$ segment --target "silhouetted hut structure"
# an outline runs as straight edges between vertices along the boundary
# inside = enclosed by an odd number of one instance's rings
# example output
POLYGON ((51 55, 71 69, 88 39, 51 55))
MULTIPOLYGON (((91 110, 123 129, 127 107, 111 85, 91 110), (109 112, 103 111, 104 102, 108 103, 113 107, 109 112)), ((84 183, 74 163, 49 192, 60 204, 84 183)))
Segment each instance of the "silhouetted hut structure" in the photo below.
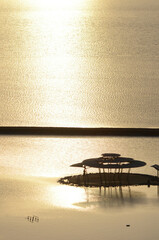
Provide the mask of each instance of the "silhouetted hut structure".
POLYGON ((86 168, 89 167, 94 168, 98 168, 99 170, 99 174, 101 169, 107 169, 109 173, 110 171, 110 170, 114 169, 116 174, 117 171, 118 173, 122 172, 123 169, 128 169, 128 172, 130 172, 131 168, 135 168, 145 166, 146 164, 145 162, 137 160, 135 160, 132 158, 120 157, 120 154, 110 153, 105 153, 101 155, 103 156, 102 157, 96 158, 87 159, 85 160, 80 163, 72 164, 71 167, 83 167, 84 169, 84 173, 86 173, 86 168))
MULTIPOLYGON (((131 169, 132 168, 136 168, 141 167, 146 165, 145 161, 135 160, 132 158, 121 157, 120 154, 114 153, 103 153, 101 157, 97 158, 94 158, 86 159, 79 163, 73 164, 72 163, 71 167, 79 167, 83 168, 83 175, 78 175, 66 177, 59 180, 60 183, 69 184, 80 186, 96 186, 100 187, 102 186, 106 187, 113 186, 117 186, 140 185, 158 185, 159 183, 159 178, 154 176, 143 174, 138 174, 130 173, 131 169), (87 173, 87 168, 97 168, 99 171, 99 173, 87 173), (128 172, 122 172, 126 169, 128 169, 128 172)), ((158 168, 159 170, 159 166, 158 164, 158 168)))

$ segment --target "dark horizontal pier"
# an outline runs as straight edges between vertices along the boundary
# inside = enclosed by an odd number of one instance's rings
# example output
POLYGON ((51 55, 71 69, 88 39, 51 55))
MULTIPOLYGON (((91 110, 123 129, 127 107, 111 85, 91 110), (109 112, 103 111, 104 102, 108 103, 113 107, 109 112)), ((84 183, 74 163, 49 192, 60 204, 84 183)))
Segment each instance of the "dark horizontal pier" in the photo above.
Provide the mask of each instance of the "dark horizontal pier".
POLYGON ((0 128, 0 135, 27 135, 48 136, 138 136, 143 137, 141 136, 152 137, 158 137, 159 135, 159 128, 91 128, 63 127, 38 127, 24 126, 26 127, 20 126, 8 126, 3 126, 1 127, 0 128))

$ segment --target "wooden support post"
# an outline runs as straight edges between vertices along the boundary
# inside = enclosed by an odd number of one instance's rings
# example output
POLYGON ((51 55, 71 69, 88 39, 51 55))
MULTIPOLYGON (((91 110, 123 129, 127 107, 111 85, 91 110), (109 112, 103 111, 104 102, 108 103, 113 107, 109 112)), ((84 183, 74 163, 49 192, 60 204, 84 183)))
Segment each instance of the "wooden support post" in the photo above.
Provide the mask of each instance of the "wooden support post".
POLYGON ((106 177, 104 168, 103 167, 103 172, 105 184, 104 186, 106 186, 106 177))

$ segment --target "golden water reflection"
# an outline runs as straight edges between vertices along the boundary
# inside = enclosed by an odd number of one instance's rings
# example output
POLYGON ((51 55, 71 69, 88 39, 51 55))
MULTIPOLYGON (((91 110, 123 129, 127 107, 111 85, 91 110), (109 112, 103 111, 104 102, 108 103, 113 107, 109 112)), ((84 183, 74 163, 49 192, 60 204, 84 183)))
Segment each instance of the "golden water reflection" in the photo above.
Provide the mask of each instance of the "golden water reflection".
POLYGON ((134 236, 140 236, 140 238, 135 237, 135 239, 144 239, 150 228, 152 234, 158 235, 158 214, 159 200, 156 196, 156 187, 153 188, 131 187, 131 195, 128 188, 123 188, 122 193, 117 189, 106 189, 106 194, 102 187, 101 192, 96 188, 78 188, 71 186, 58 185, 54 179, 33 178, 15 179, 15 176, 13 179, 5 178, 1 178, 0 197, 1 210, 0 221, 2 228, 2 232, 5 237, 8 234, 5 239, 17 239, 17 233, 19 237, 18 239, 22 239, 29 234, 29 238, 36 239, 50 239, 75 239, 73 238, 81 239, 89 233, 89 239, 105 239, 105 235, 110 239, 118 239, 114 235, 114 228, 118 236, 124 236, 119 239, 134 239, 134 236), (27 216, 39 216, 39 223, 34 225, 30 224, 26 219, 27 216), (125 234, 126 224, 130 224, 131 226, 130 230, 133 231, 130 238, 125 234), (144 233, 144 238, 141 237, 141 232, 144 233), (15 231, 15 236, 11 236, 15 231), (13 228, 13 232, 9 230, 13 228), (119 191, 116 194, 115 190, 119 191))
POLYGON ((30 4, 29 5, 38 9, 55 9, 59 8, 61 9, 70 8, 74 8, 80 5, 85 1, 83 0, 57 0, 59 1, 55 0, 35 0, 33 1, 29 0, 25 0, 26 4, 30 4))
POLYGON ((76 187, 64 185, 58 185, 54 186, 50 186, 48 189, 48 194, 47 198, 50 205, 62 208, 75 209, 84 211, 85 210, 89 211, 94 209, 96 211, 102 209, 115 209, 117 210, 121 208, 124 209, 128 209, 134 207, 149 206, 151 205, 159 207, 159 202, 158 187, 155 186, 150 188, 146 186, 140 187, 142 186, 134 187, 124 187, 118 186, 120 187, 98 188, 87 188, 76 187))
POLYGON ((86 196, 85 191, 83 188, 73 188, 75 187, 60 185, 62 186, 50 186, 48 189, 48 202, 52 205, 58 207, 67 208, 78 209, 82 208, 80 206, 76 205, 76 203, 83 202, 87 201, 86 200, 86 196))
MULTIPOLYGON (((84 12, 80 10, 83 0, 49 1, 40 1, 29 1, 30 5, 36 8, 42 8, 42 11, 33 11, 25 12, 23 18, 27 25, 27 26, 22 36, 22 53, 24 56, 24 60, 21 64, 21 68, 23 72, 24 78, 22 83, 31 96, 28 97, 28 105, 32 107, 28 110, 33 112, 32 116, 36 118, 35 126, 40 119, 45 126, 49 118, 50 120, 49 124, 57 126, 74 125, 75 119, 71 117, 74 115, 78 123, 80 118, 84 116, 82 104, 79 100, 83 94, 80 90, 85 83, 85 79, 80 77, 86 65, 83 61, 83 57, 85 54, 85 40, 83 40, 85 33, 83 23, 84 12), (25 58, 28 54, 29 50, 29 59, 25 58), (33 92, 29 91, 30 86, 33 92), (42 117, 40 112, 44 113, 42 117), (39 94, 35 94, 37 90, 39 94), (53 94, 49 94, 51 90, 53 94)), ((31 125, 34 125, 33 120, 31 125)))
MULTIPOLYGON (((70 165, 83 160, 95 157, 99 157, 101 153, 108 152, 117 152, 124 156, 131 157, 135 159, 144 160, 147 164, 146 166, 140 169, 134 169, 133 172, 147 174, 156 175, 156 171, 150 166, 156 164, 156 160, 158 157, 158 151, 157 151, 159 142, 157 138, 144 138, 141 142, 141 138, 98 138, 69 138, 51 137, 47 138, 33 137, 10 137, 6 136, 0 138, 1 149, 1 159, 0 174, 7 174, 11 173, 16 174, 20 174, 36 176, 55 177, 59 178, 71 175, 82 174, 82 169, 78 168, 71 168, 70 165)), ((92 171, 90 168, 89 173, 92 171)))

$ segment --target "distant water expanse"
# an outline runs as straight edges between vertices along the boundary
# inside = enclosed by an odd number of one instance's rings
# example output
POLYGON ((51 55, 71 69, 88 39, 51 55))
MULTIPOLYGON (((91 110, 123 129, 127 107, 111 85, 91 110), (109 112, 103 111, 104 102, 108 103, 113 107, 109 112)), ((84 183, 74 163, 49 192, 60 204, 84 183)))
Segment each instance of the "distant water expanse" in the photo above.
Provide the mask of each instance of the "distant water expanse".
POLYGON ((104 1, 96 0, 34 1, 26 0, 0 1, 0 112, 0 126, 22 126, 85 127, 159 127, 159 110, 158 106, 159 98, 159 39, 159 2, 155 0, 129 0, 108 0, 104 1))

